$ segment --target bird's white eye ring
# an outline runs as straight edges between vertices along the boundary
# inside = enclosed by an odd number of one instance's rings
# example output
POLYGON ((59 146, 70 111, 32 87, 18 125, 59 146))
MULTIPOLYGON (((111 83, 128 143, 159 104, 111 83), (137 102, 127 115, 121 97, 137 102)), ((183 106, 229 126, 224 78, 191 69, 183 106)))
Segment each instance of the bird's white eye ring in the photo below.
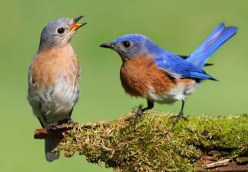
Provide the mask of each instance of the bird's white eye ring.
POLYGON ((57 31, 57 33, 62 34, 64 33, 65 29, 61 27, 62 28, 58 28, 57 31))

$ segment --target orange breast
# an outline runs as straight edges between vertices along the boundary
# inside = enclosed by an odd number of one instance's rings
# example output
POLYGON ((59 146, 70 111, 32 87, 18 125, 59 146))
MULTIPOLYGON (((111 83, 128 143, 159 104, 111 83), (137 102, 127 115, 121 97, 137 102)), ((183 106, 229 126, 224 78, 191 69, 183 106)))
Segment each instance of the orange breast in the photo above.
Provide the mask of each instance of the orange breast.
POLYGON ((145 56, 137 58, 135 57, 124 61, 120 71, 120 76, 122 85, 126 92, 132 96, 147 97, 149 90, 152 89, 157 93, 155 94, 161 94, 161 95, 175 87, 177 81, 156 66, 155 62, 152 61, 152 57, 143 57, 145 56))
POLYGON ((34 85, 37 85, 37 89, 39 89, 43 90, 57 82, 57 81, 61 76, 61 80, 62 79, 70 84, 75 84, 77 81, 79 77, 79 71, 80 69, 78 60, 74 52, 71 47, 62 47, 64 48, 50 50, 45 52, 39 52, 36 57, 32 65, 32 78, 34 85))

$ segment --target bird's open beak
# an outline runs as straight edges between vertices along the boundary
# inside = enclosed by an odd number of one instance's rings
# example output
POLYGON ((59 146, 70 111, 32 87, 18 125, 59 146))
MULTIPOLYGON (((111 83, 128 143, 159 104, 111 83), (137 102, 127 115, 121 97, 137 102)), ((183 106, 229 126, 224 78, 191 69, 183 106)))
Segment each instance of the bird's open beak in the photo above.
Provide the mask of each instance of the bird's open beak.
POLYGON ((83 24, 76 23, 82 18, 84 17, 82 16, 80 16, 76 18, 72 21, 74 22, 69 32, 72 32, 85 25, 86 24, 88 23, 81 23, 83 24))
POLYGON ((113 49, 114 47, 114 45, 110 43, 103 43, 105 44, 101 44, 100 47, 106 48, 110 48, 113 49))

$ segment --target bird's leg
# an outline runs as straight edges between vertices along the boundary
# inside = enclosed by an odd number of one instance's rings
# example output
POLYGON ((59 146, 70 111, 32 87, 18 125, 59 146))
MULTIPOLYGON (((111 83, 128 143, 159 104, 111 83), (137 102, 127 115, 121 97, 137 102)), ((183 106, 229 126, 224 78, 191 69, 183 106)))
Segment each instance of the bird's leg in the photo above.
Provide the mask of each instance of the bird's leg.
POLYGON ((42 127, 43 129, 44 127, 44 126, 42 122, 41 118, 38 117, 38 119, 42 127))
MULTIPOLYGON (((49 123, 47 127, 48 128, 53 128, 57 126, 57 125, 68 124, 74 124, 72 125, 76 124, 78 123, 76 123, 71 119, 71 115, 73 110, 73 107, 66 118, 65 118, 52 123, 49 123)), ((45 123, 48 123, 45 121, 47 121, 45 117, 44 118, 45 123)), ((41 121, 41 120, 42 119, 38 118, 41 124, 42 124, 41 121)))
POLYGON ((47 128, 47 129, 56 127, 58 124, 58 122, 49 123, 48 125, 47 119, 45 115, 42 115, 42 117, 38 117, 39 121, 43 128, 47 128))
POLYGON ((181 109, 178 115, 176 115, 169 118, 175 118, 177 119, 173 122, 173 126, 174 125, 178 122, 180 118, 184 118, 182 119, 187 120, 187 118, 188 117, 184 116, 184 111, 183 113, 185 101, 183 100, 182 99, 182 104, 181 109))
POLYGON ((40 123, 43 128, 49 128, 47 129, 55 127, 57 124, 58 126, 58 122, 55 122, 47 124, 47 120, 45 116, 43 114, 42 117, 38 117, 38 119, 40 123))
POLYGON ((73 124, 71 125, 77 124, 79 123, 75 122, 70 118, 69 118, 66 123, 69 124, 73 124))
POLYGON ((147 99, 147 107, 145 108, 143 108, 143 105, 139 105, 137 112, 136 112, 134 121, 133 125, 133 129, 136 130, 136 125, 138 117, 142 117, 142 115, 145 111, 153 108, 154 106, 154 102, 147 99))
POLYGON ((71 120, 71 116, 73 111, 73 107, 69 113, 68 118, 68 120, 71 120))
POLYGON ((71 118, 72 112, 73 112, 73 108, 72 107, 71 111, 70 111, 68 116, 64 119, 59 121, 60 124, 64 124, 62 123, 69 124, 78 124, 74 122, 71 118))
POLYGON ((47 127, 49 129, 50 128, 54 128, 58 126, 58 125, 67 124, 74 124, 74 122, 69 118, 64 118, 66 119, 59 120, 55 122, 49 123, 47 127))
POLYGON ((67 116, 67 118, 60 120, 56 123, 59 125, 66 124, 73 124, 74 123, 71 118, 68 118, 67 116))

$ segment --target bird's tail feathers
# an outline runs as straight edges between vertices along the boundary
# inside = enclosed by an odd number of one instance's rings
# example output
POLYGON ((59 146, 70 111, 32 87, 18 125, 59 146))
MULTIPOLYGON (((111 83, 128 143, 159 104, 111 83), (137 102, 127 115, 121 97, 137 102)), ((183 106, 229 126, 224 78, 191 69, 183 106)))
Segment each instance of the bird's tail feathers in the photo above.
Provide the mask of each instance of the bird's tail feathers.
POLYGON ((215 29, 203 43, 192 53, 190 57, 186 59, 188 61, 194 64, 199 67, 203 67, 208 58, 220 47, 228 40, 237 33, 238 28, 234 26, 225 27, 224 23, 222 23, 215 28, 215 29))
POLYGON ((52 152, 58 145, 59 144, 51 140, 45 139, 45 152, 46 160, 50 162, 52 162, 54 160, 59 158, 60 153, 58 152, 52 152))

